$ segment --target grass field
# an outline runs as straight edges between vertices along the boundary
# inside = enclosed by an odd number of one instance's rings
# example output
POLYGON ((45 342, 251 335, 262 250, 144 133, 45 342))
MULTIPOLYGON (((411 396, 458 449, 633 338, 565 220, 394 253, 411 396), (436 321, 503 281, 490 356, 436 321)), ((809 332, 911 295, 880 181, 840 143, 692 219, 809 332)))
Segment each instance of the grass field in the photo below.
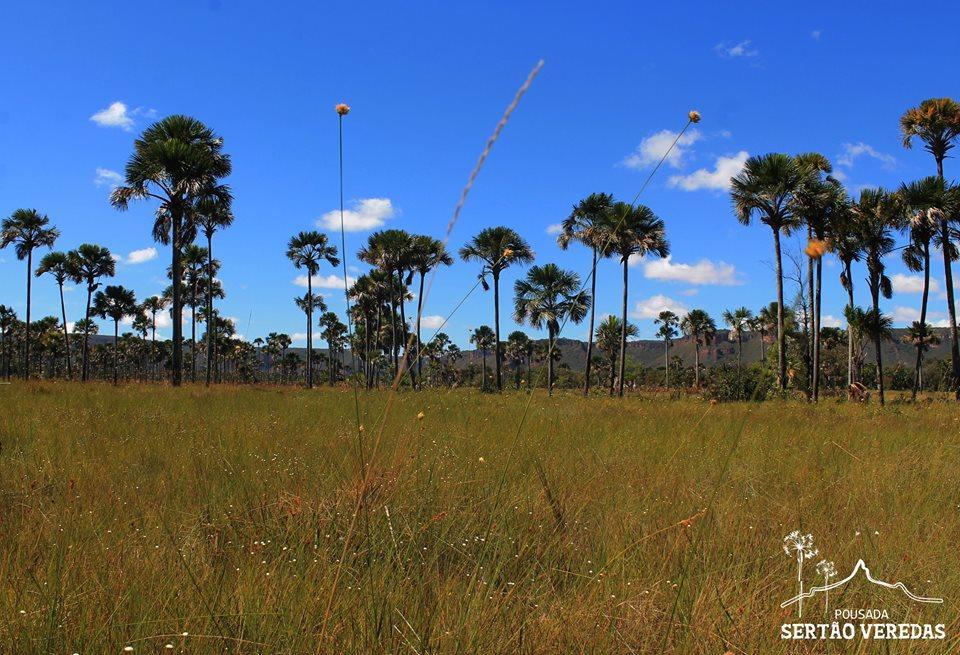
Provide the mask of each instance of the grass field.
MULTIPOLYGON (((695 401, 535 396, 518 431, 527 395, 492 396, 466 391, 399 394, 374 454, 386 394, 361 394, 363 452, 370 484, 363 485, 352 392, 345 390, 213 389, 14 384, 0 387, 0 648, 2 653, 162 653, 824 653, 949 653, 960 649, 958 543, 960 539, 960 407, 946 402, 868 408, 830 400, 815 408, 801 403, 712 404, 695 401), (943 606, 919 606, 896 592, 856 583, 830 598, 831 607, 886 607, 894 621, 946 623, 946 642, 800 642, 781 641, 778 630, 797 613, 778 604, 796 593, 796 562, 782 552, 783 537, 794 529, 812 533, 820 550, 844 575, 861 556, 885 580, 902 581, 915 593, 945 597, 943 606)), ((822 616, 823 600, 813 599, 803 613, 822 616)), ((804 580, 816 583, 812 561, 804 580)))

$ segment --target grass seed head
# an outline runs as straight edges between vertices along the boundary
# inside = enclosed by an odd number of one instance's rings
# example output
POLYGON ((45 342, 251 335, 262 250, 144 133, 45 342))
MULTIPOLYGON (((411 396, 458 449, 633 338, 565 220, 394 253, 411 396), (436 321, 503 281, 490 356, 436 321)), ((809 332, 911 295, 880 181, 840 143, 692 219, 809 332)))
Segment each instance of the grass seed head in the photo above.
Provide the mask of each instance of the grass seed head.
POLYGON ((338 115, 343 116, 347 115, 350 111, 350 107, 344 103, 340 103, 335 106, 335 109, 338 115))

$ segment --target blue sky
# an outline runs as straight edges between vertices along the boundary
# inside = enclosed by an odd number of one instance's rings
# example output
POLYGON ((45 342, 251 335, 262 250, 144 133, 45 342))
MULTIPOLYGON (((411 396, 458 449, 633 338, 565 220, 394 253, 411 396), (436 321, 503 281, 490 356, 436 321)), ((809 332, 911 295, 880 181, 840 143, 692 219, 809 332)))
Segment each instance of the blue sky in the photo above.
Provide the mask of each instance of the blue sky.
MULTIPOLYGON (((220 306, 247 339, 274 331, 304 333, 302 315, 293 304, 297 273, 283 255, 290 234, 315 227, 337 204, 337 101, 353 106, 346 120, 346 198, 360 222, 441 236, 464 183, 493 127, 530 68, 541 58, 547 62, 482 171, 448 246, 454 251, 484 226, 511 225, 532 243, 539 263, 553 261, 586 275, 589 254, 576 248, 562 253, 549 231, 580 197, 599 190, 630 200, 644 181, 653 155, 696 107, 704 118, 640 199, 665 219, 673 253, 668 262, 639 262, 631 270, 630 309, 645 338, 655 331, 649 315, 663 307, 705 309, 718 318, 723 309, 743 305, 756 309, 774 298, 771 232, 762 226, 741 227, 732 214, 723 182, 748 153, 818 151, 830 157, 852 192, 866 185, 891 186, 935 172, 932 160, 922 149, 903 150, 896 123, 903 110, 930 96, 960 95, 952 75, 960 59, 951 38, 934 38, 960 17, 960 8, 944 1, 911 13, 892 3, 549 3, 276 3, 211 1, 148 3, 7 3, 0 55, 0 216, 28 206, 46 213, 62 231, 57 250, 95 241, 123 256, 115 280, 145 297, 162 291, 169 252, 149 237, 153 206, 144 203, 123 214, 109 207, 108 194, 132 149, 133 139, 153 118, 180 112, 197 117, 221 133, 234 164, 235 224, 213 244, 228 297, 220 306)), ((438 276, 424 314, 447 315, 475 280, 477 266, 459 261, 438 276)), ((444 330, 463 345, 469 329, 491 319, 492 294, 476 291, 444 330)), ((0 301, 24 313, 24 266, 9 249, 0 252, 0 301)), ((895 297, 884 306, 900 325, 914 319, 920 296, 914 279, 897 276, 895 297)), ((598 271, 598 312, 618 312, 620 271, 607 261, 598 271)), ((844 303, 835 262, 827 261, 824 314, 839 318, 844 303)), ((35 317, 58 312, 55 283, 43 278, 34 285, 35 317)), ((358 267, 354 254, 371 231, 348 232, 348 265, 358 267)), ((67 294, 68 319, 80 318, 84 294, 77 288, 67 294)), ((932 319, 941 322, 945 311, 942 280, 931 300, 932 319)), ((329 307, 343 311, 342 289, 330 289, 329 307)), ((867 303, 863 270, 857 269, 859 302, 867 303)), ((890 258, 891 274, 907 273, 900 260, 890 258)), ((584 325, 568 327, 567 336, 584 338, 584 325)), ((520 270, 509 270, 503 281, 508 291, 520 270)), ((960 176, 956 162, 947 161, 947 176, 960 176)))

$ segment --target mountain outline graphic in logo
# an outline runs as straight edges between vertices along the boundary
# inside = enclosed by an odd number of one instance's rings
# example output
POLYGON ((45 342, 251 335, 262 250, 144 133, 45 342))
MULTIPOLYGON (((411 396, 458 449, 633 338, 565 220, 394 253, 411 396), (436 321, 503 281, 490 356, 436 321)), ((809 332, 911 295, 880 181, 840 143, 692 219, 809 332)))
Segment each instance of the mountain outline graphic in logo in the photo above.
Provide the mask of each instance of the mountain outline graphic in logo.
POLYGON ((858 572, 862 572, 868 582, 885 588, 898 590, 915 602, 934 604, 942 604, 945 599, 936 597, 925 597, 917 595, 910 591, 903 582, 890 583, 874 577, 861 557, 856 563, 849 575, 835 582, 826 585, 813 587, 806 591, 798 594, 780 604, 780 608, 785 608, 795 603, 801 603, 805 599, 811 598, 819 593, 825 593, 844 585, 855 577, 858 572))

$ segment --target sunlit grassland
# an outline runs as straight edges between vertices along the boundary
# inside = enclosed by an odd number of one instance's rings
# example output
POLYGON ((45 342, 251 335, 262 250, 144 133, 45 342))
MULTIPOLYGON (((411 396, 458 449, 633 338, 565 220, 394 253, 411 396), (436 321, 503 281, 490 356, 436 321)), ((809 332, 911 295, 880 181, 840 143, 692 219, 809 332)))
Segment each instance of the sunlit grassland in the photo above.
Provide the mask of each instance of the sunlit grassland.
MULTIPOLYGON (((120 653, 126 645, 141 653, 677 653, 952 652, 960 645, 957 605, 960 600, 960 409, 948 402, 871 408, 828 401, 815 408, 799 402, 713 405, 702 401, 534 395, 522 427, 526 394, 484 395, 472 390, 399 394, 375 450, 386 393, 359 394, 364 430, 358 443, 352 392, 348 389, 190 388, 12 384, 0 389, 0 653, 120 653), (819 549, 844 575, 861 556, 879 578, 904 582, 916 593, 946 597, 943 606, 920 606, 895 593, 856 583, 831 598, 831 607, 888 607, 892 620, 947 623, 947 642, 796 644, 779 640, 779 626, 797 614, 778 605, 796 592, 796 563, 781 552, 782 537, 796 528, 814 534, 819 549), (362 498, 361 447, 371 481, 362 498)), ((819 598, 805 607, 805 619, 824 613, 819 598)))

